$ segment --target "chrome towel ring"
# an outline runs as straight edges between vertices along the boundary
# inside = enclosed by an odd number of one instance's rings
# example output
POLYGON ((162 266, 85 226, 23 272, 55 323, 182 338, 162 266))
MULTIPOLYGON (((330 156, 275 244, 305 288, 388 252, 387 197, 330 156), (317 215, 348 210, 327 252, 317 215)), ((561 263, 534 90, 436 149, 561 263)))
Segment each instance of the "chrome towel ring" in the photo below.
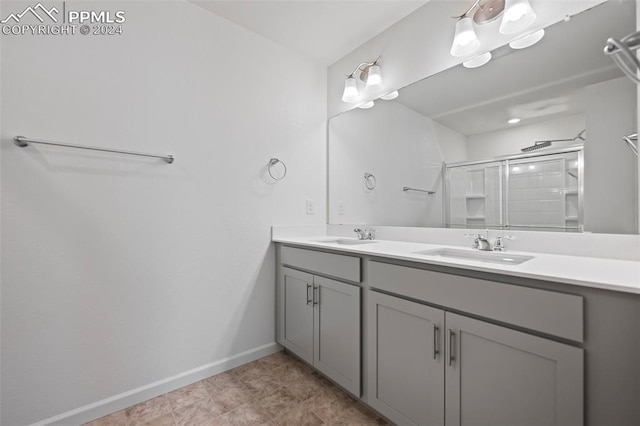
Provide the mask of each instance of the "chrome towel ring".
POLYGON ((369 173, 365 173, 364 176, 365 185, 367 189, 371 190, 375 189, 377 183, 374 175, 369 173))
POLYGON ((284 179, 287 173, 287 168, 285 163, 279 159, 274 157, 270 159, 267 169, 269 176, 273 179, 277 181, 284 179), (281 177, 276 177, 277 175, 278 174, 274 175, 272 168, 278 164, 278 163, 282 164, 283 169, 284 171, 281 177))

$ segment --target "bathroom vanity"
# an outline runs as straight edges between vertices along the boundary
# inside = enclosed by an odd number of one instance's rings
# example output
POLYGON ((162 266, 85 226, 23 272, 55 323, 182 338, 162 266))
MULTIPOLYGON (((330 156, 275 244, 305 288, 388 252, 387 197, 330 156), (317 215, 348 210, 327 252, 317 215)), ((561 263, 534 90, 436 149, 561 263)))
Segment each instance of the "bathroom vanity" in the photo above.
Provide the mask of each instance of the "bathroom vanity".
POLYGON ((396 424, 417 425, 640 425, 640 287, 637 262, 532 253, 532 259, 513 265, 419 254, 439 247, 429 244, 389 241, 362 243, 318 237, 314 238, 275 238, 277 250, 277 342, 396 424), (585 278, 589 268, 579 267, 595 262, 618 270, 615 283, 597 283, 585 278), (553 263, 559 261, 565 265, 563 276, 552 277, 553 263))
MULTIPOLYGON (((637 99, 635 87, 601 51, 607 38, 636 31, 636 3, 607 1, 545 28, 544 41, 529 49, 512 48, 511 42, 493 50, 491 62, 473 70, 463 63, 399 88, 396 98, 376 100, 374 109, 346 108, 328 120, 327 228, 316 233, 275 233, 278 276, 277 341, 397 425, 574 425, 607 426, 640 425, 640 243, 638 239, 637 160, 622 141, 637 130, 637 99), (465 247, 464 233, 488 228, 509 240, 507 253, 478 252, 465 247), (357 241, 346 224, 387 226, 389 238, 373 241, 357 241)), ((375 50, 389 52, 404 42, 416 21, 406 21, 402 30, 374 40, 348 58, 375 50)), ((413 76, 413 58, 394 65, 393 71, 413 76)))

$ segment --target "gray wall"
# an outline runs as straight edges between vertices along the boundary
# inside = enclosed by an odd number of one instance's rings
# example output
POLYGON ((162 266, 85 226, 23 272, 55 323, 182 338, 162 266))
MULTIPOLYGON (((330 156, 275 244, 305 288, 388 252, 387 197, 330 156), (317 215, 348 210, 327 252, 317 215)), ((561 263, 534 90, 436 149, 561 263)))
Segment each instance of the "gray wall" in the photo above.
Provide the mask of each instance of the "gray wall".
POLYGON ((624 77, 590 86, 586 89, 586 131, 587 139, 585 143, 584 158, 585 175, 584 180, 585 191, 584 196, 584 219, 585 231, 604 233, 638 233, 637 207, 638 203, 637 170, 637 159, 623 141, 622 137, 637 131, 636 116, 636 91, 633 81, 624 77))
MULTIPOLYGON (((66 5, 87 10, 126 10, 123 36, 1 36, 2 266, 2 425, 23 426, 275 342, 275 259, 270 243, 271 224, 325 224, 325 108, 326 70, 307 59, 188 2, 176 0, 159 2, 86 2, 66 5), (39 146, 20 149, 11 142, 14 135, 176 155, 173 166, 154 160, 39 146), (277 184, 266 178, 265 167, 269 158, 278 156, 288 165, 288 176, 277 184), (305 199, 315 199, 316 215, 305 214, 305 199)), ((2 13, 25 8, 26 2, 2 2, 2 13)))

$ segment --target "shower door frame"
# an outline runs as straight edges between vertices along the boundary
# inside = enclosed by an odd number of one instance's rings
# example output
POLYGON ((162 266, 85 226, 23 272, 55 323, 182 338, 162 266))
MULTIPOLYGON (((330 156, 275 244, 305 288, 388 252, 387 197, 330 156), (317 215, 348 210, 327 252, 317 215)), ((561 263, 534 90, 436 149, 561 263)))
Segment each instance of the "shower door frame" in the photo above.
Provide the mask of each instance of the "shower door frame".
MULTIPOLYGON (((484 160, 468 161, 445 163, 444 167, 445 177, 444 181, 445 227, 450 228, 473 229, 467 225, 457 224, 451 224, 451 212, 450 208, 451 192, 450 169, 498 162, 501 163, 499 176, 500 196, 500 206, 501 222, 500 226, 487 226, 491 229, 536 230, 575 232, 584 232, 584 144, 575 144, 563 148, 545 149, 541 152, 532 152, 508 156, 496 157, 484 160), (510 180, 509 165, 511 161, 571 153, 577 153, 578 179, 577 195, 578 201, 577 227, 558 226, 518 225, 512 226, 509 221, 509 186, 510 180)), ((566 204, 566 198, 562 198, 566 204)))

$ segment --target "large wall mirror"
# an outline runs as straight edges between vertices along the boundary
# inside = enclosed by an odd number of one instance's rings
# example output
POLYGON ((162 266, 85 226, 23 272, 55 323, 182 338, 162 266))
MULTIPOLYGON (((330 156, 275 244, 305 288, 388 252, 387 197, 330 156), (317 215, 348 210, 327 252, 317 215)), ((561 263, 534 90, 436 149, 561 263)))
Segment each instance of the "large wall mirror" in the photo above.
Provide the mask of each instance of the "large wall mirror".
POLYGON ((373 108, 352 110, 329 119, 329 224, 335 224, 548 230, 568 232, 638 233, 638 159, 622 138, 637 131, 637 88, 602 51, 608 37, 620 37, 635 31, 635 2, 609 1, 545 29, 546 34, 540 42, 523 50, 505 46, 493 51, 493 60, 478 68, 454 67, 403 88, 395 100, 378 100, 373 108))

